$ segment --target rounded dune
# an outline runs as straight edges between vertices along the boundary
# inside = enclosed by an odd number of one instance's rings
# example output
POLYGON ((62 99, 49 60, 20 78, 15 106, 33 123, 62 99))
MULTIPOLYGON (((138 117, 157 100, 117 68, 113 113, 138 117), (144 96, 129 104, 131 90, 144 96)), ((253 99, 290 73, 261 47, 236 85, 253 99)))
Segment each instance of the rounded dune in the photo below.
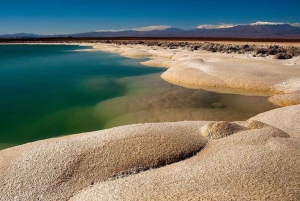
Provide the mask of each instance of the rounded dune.
POLYGON ((283 131, 271 126, 267 126, 260 129, 247 130, 238 132, 226 137, 217 139, 212 139, 205 149, 192 158, 167 166, 117 180, 97 184, 80 192, 69 200, 75 201, 80 200, 92 201, 97 200, 208 200, 298 200, 300 193, 300 169, 298 168, 300 164, 300 138, 292 138, 283 131))
POLYGON ((204 122, 204 121, 146 124, 124 126, 106 130, 40 141, 0 151, 0 165, 1 185, 0 192, 2 200, 18 199, 23 200, 138 200, 269 200, 297 200, 300 195, 300 149, 299 126, 300 110, 299 105, 274 110, 258 115, 247 122, 204 122), (284 116, 290 116, 292 120, 285 126, 284 116), (209 130, 212 134, 212 139, 205 133, 209 130))
POLYGON ((132 173, 166 165, 183 159, 192 155, 206 145, 206 139, 199 134, 199 126, 204 124, 200 122, 184 122, 182 123, 171 123, 149 124, 125 126, 101 131, 46 140, 27 144, 4 150, 0 152, 0 186, 1 200, 66 200, 75 193, 95 183, 106 181, 109 179, 121 177, 132 173))
POLYGON ((210 137, 213 139, 217 139, 225 137, 233 134, 234 133, 241 131, 246 130, 246 128, 235 123, 231 123, 223 121, 219 121, 221 122, 211 122, 207 124, 203 127, 201 129, 201 134, 205 137, 210 137))
POLYGON ((259 114, 254 117, 253 117, 249 120, 254 120, 262 122, 266 124, 268 124, 278 128, 286 132, 290 135, 294 137, 300 137, 300 123, 299 125, 300 119, 300 105, 293 105, 295 106, 290 106, 273 110, 263 113, 259 114))
POLYGON ((133 58, 148 58, 152 59, 141 63, 148 66, 159 66, 169 68, 160 76, 165 80, 173 84, 192 88, 207 89, 214 91, 222 91, 239 94, 267 94, 294 93, 298 91, 300 86, 299 73, 299 62, 300 56, 291 58, 293 59, 280 60, 269 58, 253 57, 247 54, 233 54, 213 53, 201 50, 192 52, 184 49, 168 49, 160 47, 150 47, 142 45, 126 45, 105 44, 101 45, 95 45, 94 48, 103 51, 116 52, 116 48, 122 56, 133 58))
POLYGON ((131 58, 145 58, 150 57, 153 55, 147 51, 143 50, 133 49, 125 49, 123 53, 120 55, 123 56, 131 58))
POLYGON ((285 106, 296 105, 300 104, 300 93, 298 92, 298 93, 286 94, 282 94, 271 96, 268 101, 276 105, 283 107, 285 106))
POLYGON ((245 56, 236 55, 233 57, 227 55, 217 54, 202 54, 198 53, 201 58, 204 62, 198 61, 189 57, 184 60, 177 60, 174 65, 162 74, 163 79, 174 84, 185 86, 190 86, 194 88, 214 88, 214 90, 226 89, 236 93, 241 93, 242 89, 246 92, 255 94, 260 93, 294 93, 299 89, 300 83, 297 77, 299 77, 299 65, 288 65, 286 60, 285 63, 275 62, 269 59, 258 59, 248 58, 245 56), (292 82, 286 86, 286 82, 292 82))

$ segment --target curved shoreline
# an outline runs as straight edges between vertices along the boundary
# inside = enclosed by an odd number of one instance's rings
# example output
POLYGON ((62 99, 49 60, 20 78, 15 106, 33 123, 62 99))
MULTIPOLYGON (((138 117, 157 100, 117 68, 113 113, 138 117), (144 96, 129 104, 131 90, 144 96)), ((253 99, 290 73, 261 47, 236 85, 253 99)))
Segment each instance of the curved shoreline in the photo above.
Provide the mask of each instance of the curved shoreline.
MULTIPOLYGON (((189 51, 185 49, 167 49, 160 47, 151 47, 143 45, 127 45, 105 44, 97 44, 92 47, 97 50, 120 54, 122 56, 133 58, 149 58, 150 60, 140 63, 147 66, 164 67, 168 69, 160 76, 166 81, 173 84, 190 88, 201 89, 223 93, 232 93, 244 95, 264 95, 291 94, 295 97, 290 103, 295 103, 300 104, 299 100, 300 86, 300 56, 285 60, 281 60, 273 59, 274 56, 268 56, 264 58, 258 58, 248 54, 233 54, 213 53, 205 51, 189 51)), ((285 104, 279 104, 279 106, 283 106, 290 105, 285 102, 285 104)), ((284 95, 280 97, 284 99, 284 95)), ((274 104, 278 104, 277 100, 274 104)))
POLYGON ((296 199, 300 194, 299 182, 300 140, 298 123, 300 119, 300 109, 298 105, 276 109, 260 114, 244 122, 210 122, 200 121, 146 124, 123 126, 105 130, 56 138, 34 142, 0 151, 0 192, 3 200, 10 200, 16 198, 27 200, 125 200, 148 200, 152 198, 156 200, 188 200, 192 198, 205 200, 226 198, 239 200, 246 197, 250 199, 263 199, 271 195, 273 200, 296 199), (264 188, 256 187, 264 184, 264 188))
MULTIPOLYGON (((227 122, 187 121, 171 123, 151 123, 125 126, 99 131, 43 140, 10 148, 0 151, 0 199, 9 200, 15 199, 28 200, 125 200, 231 200, 252 199, 263 200, 271 198, 274 200, 296 200, 300 195, 300 173, 299 169, 300 161, 300 130, 299 126, 300 116, 300 105, 294 105, 273 110, 260 114, 242 122, 227 122)), ((273 93, 287 93, 273 96, 273 101, 279 104, 297 104, 299 88, 298 74, 293 74, 282 72, 282 67, 296 60, 296 65, 287 65, 290 69, 299 67, 298 58, 281 62, 262 58, 248 58, 243 55, 217 55, 213 53, 201 52, 191 53, 184 50, 174 50, 154 49, 143 46, 121 47, 110 45, 96 45, 92 51, 102 50, 116 53, 132 58, 151 57, 152 60, 144 62, 150 66, 158 64, 169 69, 161 76, 168 81, 174 79, 177 83, 189 83, 188 77, 193 77, 192 83, 201 84, 196 86, 200 88, 206 84, 211 87, 218 85, 222 87, 231 86, 238 80, 246 80, 240 89, 269 89, 273 93), (255 61, 267 66, 266 70, 260 72, 261 66, 249 70, 241 69, 237 66, 230 65, 242 61, 255 61), (255 86, 248 86, 253 77, 258 82, 255 86), (217 64, 225 62, 226 69, 220 69, 217 64), (279 66, 268 66, 274 63, 279 66), (243 77, 238 77, 244 73, 243 77), (274 75, 279 76, 274 79, 274 75)))
MULTIPOLYGON (((296 56, 291 59, 283 60, 274 59, 273 55, 257 57, 251 53, 235 54, 238 52, 231 52, 226 54, 222 53, 199 50, 192 51, 185 47, 177 46, 174 48, 167 46, 148 46, 144 44, 122 42, 115 44, 102 42, 102 43, 22 43, 23 44, 46 44, 69 45, 90 46, 94 49, 82 49, 77 51, 100 51, 109 52, 133 59, 138 58, 146 58, 150 60, 140 63, 146 66, 155 67, 162 67, 168 69, 160 76, 166 81, 170 83, 188 88, 201 89, 223 93, 231 93, 245 95, 260 95, 293 94, 299 98, 300 88, 300 56, 296 56)), ((260 45, 264 48, 277 43, 252 42, 255 47, 260 45)), ((237 45, 243 46, 244 42, 219 42, 220 44, 232 46, 237 45)), ((290 43, 282 43, 282 47, 300 48, 300 44, 290 43)))

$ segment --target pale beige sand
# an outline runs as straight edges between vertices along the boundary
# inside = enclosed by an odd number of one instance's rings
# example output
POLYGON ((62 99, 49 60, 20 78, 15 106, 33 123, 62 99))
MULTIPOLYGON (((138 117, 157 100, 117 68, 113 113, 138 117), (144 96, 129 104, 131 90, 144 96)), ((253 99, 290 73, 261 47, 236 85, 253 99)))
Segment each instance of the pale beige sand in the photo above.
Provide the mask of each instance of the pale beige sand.
MULTIPOLYGON (((300 194, 300 126, 300 105, 295 105, 278 109, 257 115, 248 122, 235 122, 238 124, 223 122, 185 122, 133 125, 120 127, 106 130, 40 141, 0 151, 0 200, 127 200, 300 200, 300 194), (188 159, 184 159, 202 148, 206 147, 196 155, 188 159), (146 171, 138 173, 141 169, 146 171), (152 167, 157 169, 147 169, 152 167)), ((239 89, 257 93, 266 92, 294 93, 299 90, 298 75, 295 69, 299 68, 298 57, 288 61, 281 61, 266 59, 248 58, 244 55, 221 55, 216 57, 204 52, 199 57, 199 52, 194 56, 181 50, 161 50, 145 49, 139 53, 128 46, 124 49, 108 44, 104 49, 130 57, 142 57, 151 55, 152 59, 159 58, 161 62, 167 62, 174 76, 178 76, 174 67, 184 76, 190 76, 196 83, 195 87, 203 88, 199 77, 210 75, 209 79, 202 81, 209 87, 221 86, 239 93, 239 89), (252 78, 259 83, 251 87, 249 83, 252 78), (240 63, 255 70, 232 65, 240 63), (229 84, 240 81, 244 81, 237 87, 229 84), (230 77, 230 70, 237 73, 230 77), (220 68, 223 63, 226 69, 220 68), (260 69, 255 65, 263 65, 260 69), (287 67, 285 73, 282 67, 287 67), (247 72, 249 76, 242 75, 247 72)), ((181 85, 189 85, 188 81, 183 79, 181 85)), ((153 101, 150 106, 161 107, 153 101)))
POLYGON ((296 92, 298 93, 285 94, 281 94, 272 96, 269 98, 269 102, 270 102, 278 106, 285 107, 283 106, 295 105, 300 104, 300 92, 296 92))
POLYGON ((232 56, 215 53, 217 54, 204 55, 202 56, 203 62, 188 58, 186 60, 174 65, 162 74, 162 78, 172 83, 197 88, 205 88, 213 90, 226 92, 262 94, 281 93, 292 93, 298 91, 300 87, 300 64, 289 65, 285 65, 285 63, 272 59, 267 59, 246 57, 245 55, 236 55, 232 56), (291 83, 285 84, 290 81, 291 83))
POLYGON ((269 126, 252 120, 247 124, 243 122, 234 123, 218 122, 214 123, 204 122, 187 122, 147 124, 124 126, 106 130, 40 141, 15 147, 0 151, 0 200, 68 200, 71 196, 73 200, 242 200, 297 200, 300 196, 300 140, 299 135, 300 105, 276 109, 251 118, 274 126, 269 126), (206 147, 192 158, 184 160, 188 156, 202 149, 206 147), (138 173, 141 170, 146 170, 152 167, 161 167, 156 169, 138 173), (176 161, 180 162, 165 165, 176 161), (110 181, 114 176, 116 180, 110 181))
POLYGON ((296 105, 294 106, 290 106, 273 110, 270 111, 265 113, 262 113, 256 116, 251 118, 251 120, 256 120, 271 125, 280 129, 286 132, 293 137, 300 137, 300 105, 296 105))
POLYGON ((184 122, 180 123, 168 123, 135 125, 120 127, 101 131, 46 140, 15 147, 0 151, 0 200, 66 200, 76 192, 94 183, 105 181, 119 175, 168 164, 186 157, 200 150, 206 144, 206 139, 200 135, 199 127, 203 126, 206 122, 184 122))
MULTIPOLYGON (((102 131, 40 141, 0 151, 1 200, 66 200, 73 195, 72 200, 242 200, 297 200, 300 196, 300 143, 298 122, 300 118, 299 106, 291 106, 267 112, 253 118, 277 126, 274 127, 253 122, 248 124, 248 128, 224 122, 210 123, 210 127, 205 125, 209 122, 188 122, 149 124, 125 126, 102 131), (144 168, 154 167, 180 160, 204 147, 207 141, 207 131, 213 134, 206 148, 192 158, 123 178, 118 177, 124 175, 136 172, 144 168), (117 180, 111 181, 107 180, 117 175, 117 180), (285 124, 285 119, 294 119, 285 124)), ((246 122, 240 122, 241 126, 246 122)))
MULTIPOLYGON (((100 183, 83 190, 77 194, 70 200, 75 201, 83 200, 87 201, 106 200, 220 200, 273 200, 277 201, 288 200, 299 200, 300 196, 300 138, 296 137, 291 137, 283 131, 277 128, 270 126, 261 126, 252 122, 250 130, 241 129, 239 125, 224 123, 219 123, 210 131, 214 137, 215 131, 218 139, 211 138, 207 147, 194 157, 171 165, 112 181, 100 183), (219 133, 223 129, 229 131, 228 133, 235 133, 227 137, 220 138, 219 133)), ((295 122, 290 124, 292 132, 299 132, 295 122)), ((281 112, 287 113, 292 111, 289 109, 281 108, 281 112)))
POLYGON ((280 60, 272 59, 272 55, 266 58, 254 58, 249 54, 230 54, 214 53, 202 51, 190 51, 179 49, 166 49, 159 47, 149 47, 142 45, 126 45, 104 44, 94 45, 95 49, 112 52, 118 51, 122 56, 133 58, 148 58, 152 59, 141 63, 150 66, 158 66, 170 68, 160 76, 164 79, 171 83, 191 88, 198 88, 222 92, 227 92, 241 94, 254 94, 265 95, 285 93, 294 93, 299 91, 300 87, 300 57, 295 57, 289 60, 280 60))

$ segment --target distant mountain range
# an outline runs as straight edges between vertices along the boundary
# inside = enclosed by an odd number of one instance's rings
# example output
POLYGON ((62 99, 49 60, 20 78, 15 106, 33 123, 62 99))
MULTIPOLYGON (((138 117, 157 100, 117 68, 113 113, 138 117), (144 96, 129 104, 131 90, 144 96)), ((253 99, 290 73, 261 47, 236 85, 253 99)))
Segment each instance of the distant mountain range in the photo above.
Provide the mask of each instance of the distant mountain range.
POLYGON ((10 39, 23 38, 36 38, 43 37, 45 36, 35 34, 25 33, 18 33, 14 34, 8 34, 0 35, 0 38, 6 39, 10 39))
POLYGON ((0 39, 37 38, 43 38, 66 37, 82 38, 87 37, 212 37, 235 38, 269 38, 292 39, 300 39, 300 28, 286 24, 277 24, 275 25, 238 25, 231 27, 225 28, 211 29, 199 28, 190 30, 186 30, 175 28, 170 28, 163 30, 141 31, 132 30, 114 31, 99 31, 82 33, 62 35, 42 35, 22 33, 0 35, 0 39))

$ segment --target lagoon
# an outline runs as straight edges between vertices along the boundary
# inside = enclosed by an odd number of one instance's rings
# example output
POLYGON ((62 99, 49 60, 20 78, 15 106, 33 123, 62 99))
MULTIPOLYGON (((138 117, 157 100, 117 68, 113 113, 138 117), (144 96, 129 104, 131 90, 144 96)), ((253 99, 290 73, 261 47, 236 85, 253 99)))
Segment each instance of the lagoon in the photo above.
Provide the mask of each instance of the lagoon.
POLYGON ((218 93, 201 90, 189 89, 167 83, 161 79, 160 74, 166 69, 162 68, 146 67, 139 63, 145 60, 125 58, 115 54, 93 51, 80 51, 91 47, 72 45, 0 45, 0 149, 29 142, 58 136, 98 130, 126 124, 171 121, 198 120, 244 120, 257 114, 276 107, 267 101, 268 97, 260 96, 246 96, 218 93))

